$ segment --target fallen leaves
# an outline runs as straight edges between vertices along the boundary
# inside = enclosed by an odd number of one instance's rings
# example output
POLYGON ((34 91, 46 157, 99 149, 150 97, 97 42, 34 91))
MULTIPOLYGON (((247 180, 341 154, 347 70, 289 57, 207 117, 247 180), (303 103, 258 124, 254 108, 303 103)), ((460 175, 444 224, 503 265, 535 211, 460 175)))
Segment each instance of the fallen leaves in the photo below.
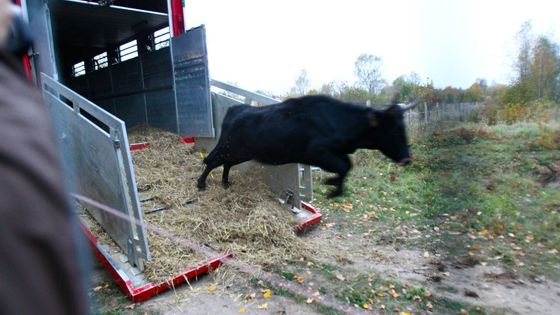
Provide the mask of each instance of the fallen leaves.
POLYGON ((256 298, 256 293, 252 292, 254 293, 247 294, 244 298, 244 300, 248 301, 252 300, 256 298))
POLYGON ((110 284, 108 283, 106 283, 101 286, 97 286, 94 288, 93 289, 94 292, 98 292, 104 289, 105 289, 109 288, 110 284))
POLYGON ((267 289, 266 289, 263 294, 263 296, 266 300, 267 299, 271 297, 271 290, 267 289))
POLYGON ((303 284, 304 280, 303 276, 299 275, 294 275, 292 280, 300 284, 303 284))
POLYGON ((125 308, 130 310, 134 310, 136 306, 136 304, 131 304, 125 307, 125 308))
POLYGON ((334 276, 339 280, 341 281, 345 281, 346 279, 342 274, 338 273, 334 276))
POLYGON ((268 309, 268 304, 266 303, 258 305, 257 304, 257 309, 268 309))
POLYGON ((376 220, 380 219, 379 218, 378 214, 374 211, 368 211, 362 215, 362 220, 365 221, 370 221, 371 219, 376 220))

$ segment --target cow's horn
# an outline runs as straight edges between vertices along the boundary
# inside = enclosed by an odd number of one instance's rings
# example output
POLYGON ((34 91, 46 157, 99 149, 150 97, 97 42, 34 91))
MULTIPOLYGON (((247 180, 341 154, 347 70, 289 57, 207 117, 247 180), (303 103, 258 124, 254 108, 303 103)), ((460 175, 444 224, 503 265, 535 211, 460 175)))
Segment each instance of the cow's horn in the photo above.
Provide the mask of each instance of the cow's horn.
POLYGON ((417 101, 419 100, 414 100, 414 101, 408 104, 398 104, 404 112, 405 111, 409 110, 417 106, 419 102, 417 101))

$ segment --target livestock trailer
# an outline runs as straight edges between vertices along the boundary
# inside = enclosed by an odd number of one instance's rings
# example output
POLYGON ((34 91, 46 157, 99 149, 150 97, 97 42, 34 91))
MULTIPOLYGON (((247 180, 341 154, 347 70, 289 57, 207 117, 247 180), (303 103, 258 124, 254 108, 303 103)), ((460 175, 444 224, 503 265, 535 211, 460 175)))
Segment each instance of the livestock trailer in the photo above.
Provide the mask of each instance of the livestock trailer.
MULTIPOLYGON (((143 220, 127 134, 128 128, 144 124, 191 138, 201 147, 211 149, 220 131, 220 125, 228 107, 241 102, 269 104, 277 100, 210 79, 208 64, 205 25, 186 30, 184 0, 155 1, 151 0, 17 0, 25 20, 30 24, 35 40, 34 47, 24 59, 30 76, 43 91, 45 101, 50 109, 61 148, 68 184, 74 195, 96 201, 103 206, 88 205, 91 214, 118 246, 120 252, 109 252, 90 230, 87 222, 82 222, 84 231, 92 243, 97 255, 122 289, 134 301, 143 301, 174 284, 217 267, 226 256, 209 257, 166 283, 155 284, 146 280, 142 274, 145 262, 150 260, 149 242, 143 220), (103 208, 117 209, 129 220, 117 219, 103 208), (219 92, 224 91, 240 96, 235 99, 219 92)), ((308 203, 312 197, 311 175, 309 166, 286 165, 275 167, 266 167, 265 178, 272 190, 302 218, 302 223, 295 230, 301 230, 320 221, 321 215, 308 203)))

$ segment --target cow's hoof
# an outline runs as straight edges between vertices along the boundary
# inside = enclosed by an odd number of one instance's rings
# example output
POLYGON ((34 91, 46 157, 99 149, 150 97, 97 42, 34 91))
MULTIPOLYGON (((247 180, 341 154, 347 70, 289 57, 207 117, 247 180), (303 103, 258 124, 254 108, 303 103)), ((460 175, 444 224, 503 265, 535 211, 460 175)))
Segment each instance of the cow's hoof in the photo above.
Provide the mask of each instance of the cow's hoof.
POLYGON ((222 182, 222 186, 226 189, 230 188, 230 183, 228 182, 222 182))
POLYGON ((335 191, 331 191, 326 197, 331 199, 342 195, 343 193, 344 192, 337 190, 333 190, 335 191))
POLYGON ((200 191, 204 191, 206 189, 206 185, 204 184, 200 184, 200 182, 197 186, 198 190, 200 191))

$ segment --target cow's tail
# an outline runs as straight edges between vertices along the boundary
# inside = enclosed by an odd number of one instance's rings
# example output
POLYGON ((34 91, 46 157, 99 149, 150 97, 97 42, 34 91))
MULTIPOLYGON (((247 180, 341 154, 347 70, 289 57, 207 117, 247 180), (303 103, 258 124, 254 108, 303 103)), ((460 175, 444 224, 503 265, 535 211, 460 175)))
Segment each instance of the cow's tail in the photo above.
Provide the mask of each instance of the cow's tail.
POLYGON ((226 137, 229 132, 230 126, 230 122, 233 121, 235 116, 245 108, 250 106, 243 104, 238 104, 240 105, 235 105, 229 108, 228 109, 222 123, 222 130, 220 138, 217 144, 213 150, 202 160, 207 165, 212 162, 216 159, 219 152, 223 149, 221 144, 222 142, 222 137, 226 137))

